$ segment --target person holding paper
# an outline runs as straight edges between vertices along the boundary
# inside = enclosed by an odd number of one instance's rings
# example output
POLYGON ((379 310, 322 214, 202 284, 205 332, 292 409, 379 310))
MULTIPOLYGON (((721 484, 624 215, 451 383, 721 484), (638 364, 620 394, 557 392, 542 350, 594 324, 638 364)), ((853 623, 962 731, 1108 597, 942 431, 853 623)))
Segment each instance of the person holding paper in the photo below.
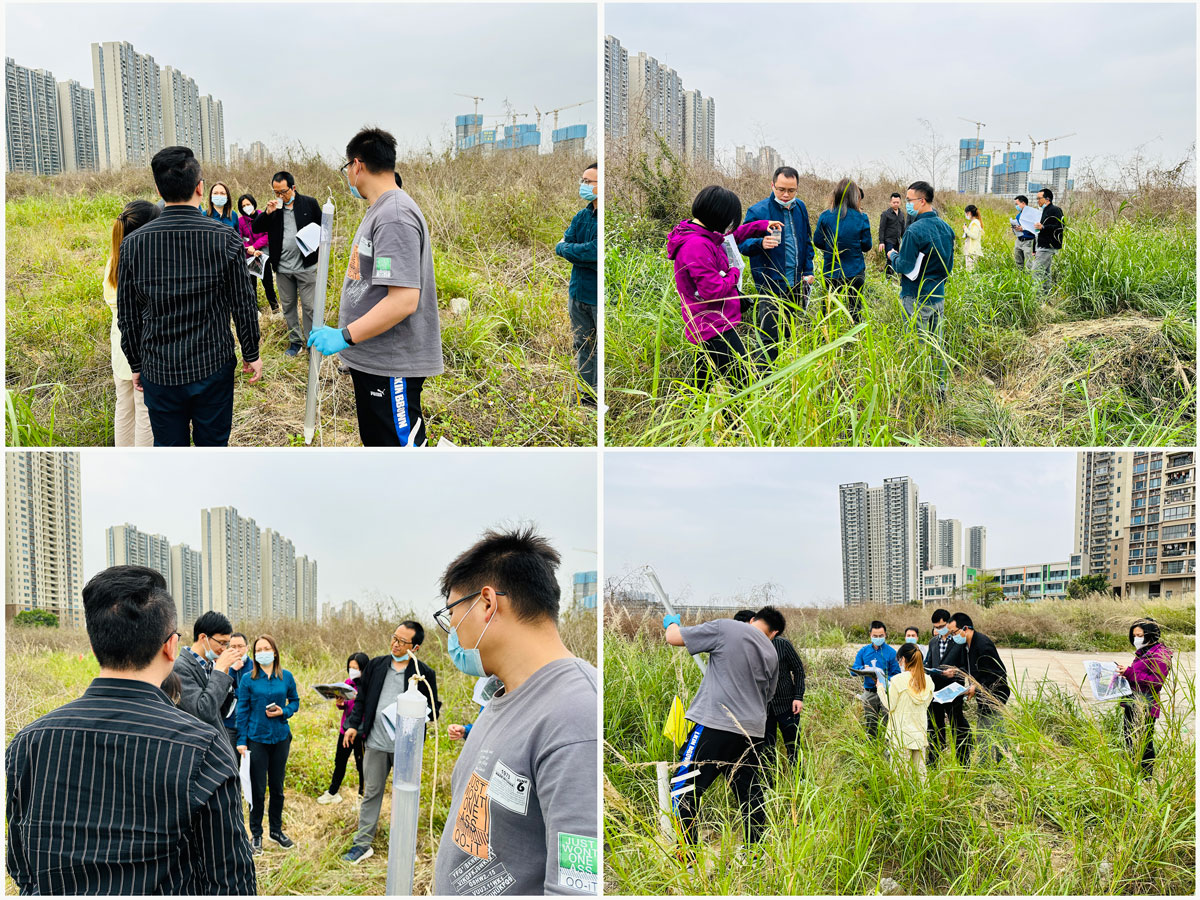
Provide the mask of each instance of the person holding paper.
MULTIPOLYGON (((264 253, 269 251, 269 235, 265 233, 255 234, 253 230, 253 221, 260 211, 253 195, 247 193, 238 197, 237 206, 241 213, 237 222, 237 229, 243 241, 248 259, 252 257, 261 259, 264 253)), ((280 311, 272 275, 272 269, 269 263, 263 266, 261 281, 264 293, 270 309, 273 313, 280 311)))
POLYGON ((823 274, 827 291, 830 295, 847 289, 847 307, 853 324, 860 321, 862 309, 861 293, 866 281, 865 253, 872 249, 872 244, 869 219, 861 210, 860 202, 861 192, 856 183, 844 177, 835 188, 829 202, 829 208, 822 212, 813 233, 813 246, 824 254, 823 274))
MULTIPOLYGON (((965 613, 955 613, 948 622, 949 632, 954 642, 965 648, 966 672, 970 681, 965 697, 976 697, 978 727, 987 740, 996 759, 1000 758, 998 736, 1002 730, 1002 708, 1010 696, 1010 689, 1007 679, 1007 670, 993 641, 987 635, 975 630, 970 616, 965 613)), ((956 667, 943 670, 948 677, 955 677, 960 673, 956 667)))
POLYGON ((297 193, 293 174, 280 170, 272 178, 271 184, 274 196, 265 209, 254 217, 251 229, 253 234, 268 234, 269 265, 273 266, 284 316, 289 328, 289 345, 285 352, 287 356, 294 357, 300 352, 311 330, 316 283, 317 242, 309 243, 307 253, 298 243, 297 236, 305 227, 321 221, 321 205, 315 198, 297 193), (296 311, 298 302, 302 315, 296 311))
POLYGON ((948 384, 948 370, 941 346, 945 284, 953 268, 955 236, 953 230, 933 209, 934 189, 928 182, 918 181, 910 185, 906 194, 906 209, 913 218, 905 230, 900 249, 887 255, 889 262, 901 275, 900 300, 909 319, 915 319, 923 337, 935 346, 939 398, 945 398, 948 384))
POLYGON ((925 755, 928 744, 927 723, 928 710, 933 700, 933 689, 924 669, 923 656, 918 644, 905 642, 895 654, 900 672, 884 684, 876 679, 876 693, 883 708, 887 713, 887 740, 895 761, 910 763, 923 777, 926 771, 925 755))
POLYGON ((1041 211, 1040 220, 1033 226, 1037 234, 1033 264, 1033 273, 1043 291, 1049 291, 1052 279, 1052 266, 1055 255, 1062 249, 1064 226, 1062 209, 1053 204, 1053 191, 1048 188, 1037 191, 1036 202, 1041 211))
MULTIPOLYGON (((928 764, 934 766, 940 751, 946 744, 947 724, 954 737, 957 756, 960 764, 965 766, 970 758, 971 744, 971 729, 964 712, 965 694, 957 697, 948 704, 935 703, 930 705, 928 726, 931 733, 928 764)), ((939 607, 931 616, 932 633, 926 656, 926 667, 942 671, 931 675, 935 692, 955 683, 961 683, 961 678, 946 675, 948 669, 966 669, 965 644, 957 643, 950 634, 949 626, 950 612, 939 607)))
POLYGON ((1150 778, 1156 756, 1153 737, 1155 724, 1161 715, 1160 693, 1171 668, 1172 653, 1161 641, 1160 629, 1154 619, 1140 619, 1129 628, 1129 639, 1135 651, 1134 661, 1128 666, 1118 666, 1118 673, 1126 679, 1134 693, 1131 697, 1122 699, 1124 733, 1127 744, 1135 757, 1141 747, 1141 768, 1144 777, 1150 778))
MULTIPOLYGON (((342 711, 335 751, 335 763, 330 786, 324 794, 316 800, 318 804, 325 805, 343 802, 339 792, 345 773, 349 756, 353 753, 359 778, 358 793, 360 800, 364 794, 363 757, 363 743, 361 737, 357 737, 347 746, 344 737, 348 721, 356 699, 345 699, 337 698, 334 706, 342 711)), ((358 692, 361 687, 361 675, 369 662, 369 658, 365 653, 356 652, 347 659, 347 677, 344 683, 358 692)))
MULTIPOLYGON (((873 669, 881 672, 886 680, 900 673, 896 652, 886 642, 887 631, 886 626, 882 621, 876 620, 871 622, 869 630, 870 642, 857 651, 852 668, 862 670, 873 669)), ((864 726, 870 739, 875 740, 881 718, 886 722, 887 714, 876 688, 877 678, 873 675, 864 676, 863 686, 864 690, 861 696, 864 714, 864 726)))
POLYGON ((1028 199, 1026 195, 1017 195, 1014 201, 1017 216, 1009 220, 1016 238, 1013 257, 1018 267, 1027 271, 1033 271, 1036 236, 1035 227, 1041 216, 1028 206, 1028 199))
POLYGON ((977 205, 970 204, 965 207, 966 222, 963 233, 963 251, 965 266, 968 271, 972 270, 983 254, 982 242, 983 230, 981 217, 977 205))

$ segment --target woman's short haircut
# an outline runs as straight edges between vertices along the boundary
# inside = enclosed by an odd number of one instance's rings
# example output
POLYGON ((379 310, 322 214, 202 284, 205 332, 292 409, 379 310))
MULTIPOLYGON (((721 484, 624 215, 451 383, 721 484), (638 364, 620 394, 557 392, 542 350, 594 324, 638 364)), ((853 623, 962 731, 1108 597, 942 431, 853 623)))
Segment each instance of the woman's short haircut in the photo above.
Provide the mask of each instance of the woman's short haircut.
POLYGON ((737 225, 742 216, 742 207, 740 199, 734 192, 718 185, 709 185, 701 190, 696 196, 691 207, 692 216, 709 230, 724 233, 737 225))
POLYGON ((249 200, 256 211, 259 208, 256 200, 250 193, 246 193, 237 198, 237 209, 240 213, 244 201, 249 200))
POLYGON ((120 671, 137 671, 145 668, 150 664, 176 628, 175 604, 166 589, 166 581, 159 572, 144 566, 115 566, 104 570, 92 577, 82 591, 86 628, 94 654, 102 667, 120 671))
POLYGON ((487 530, 480 540, 449 564, 441 579, 440 586, 443 597, 448 598, 454 590, 466 595, 479 591, 488 586, 506 595, 519 619, 532 620, 545 617, 557 622, 561 591, 556 576, 556 570, 561 561, 560 555, 547 540, 536 533, 531 525, 507 531, 487 530))

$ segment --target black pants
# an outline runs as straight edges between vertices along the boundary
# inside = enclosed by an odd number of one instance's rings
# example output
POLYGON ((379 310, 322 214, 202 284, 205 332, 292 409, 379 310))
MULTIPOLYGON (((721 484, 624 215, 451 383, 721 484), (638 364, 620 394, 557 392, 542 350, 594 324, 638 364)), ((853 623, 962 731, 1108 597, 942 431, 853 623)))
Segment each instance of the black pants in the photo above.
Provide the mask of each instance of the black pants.
POLYGON ((268 788, 270 793, 268 817, 270 834, 282 831, 282 815, 284 803, 284 779, 291 742, 290 737, 276 744, 264 744, 252 740, 247 743, 250 756, 250 771, 252 799, 252 808, 250 814, 250 829, 253 837, 261 838, 263 832, 262 827, 264 795, 268 788))
POLYGON ((193 442, 197 446, 227 446, 232 424, 234 382, 237 366, 236 360, 201 381, 180 385, 157 385, 142 377, 143 396, 149 415, 155 446, 190 446, 193 442))
POLYGON ((716 374, 729 380, 731 384, 739 388, 746 386, 746 348, 739 335, 731 329, 703 341, 699 346, 700 356, 697 360, 693 381, 698 388, 706 387, 710 373, 716 374))
POLYGON ((861 321, 862 305, 862 293, 866 280, 865 274, 846 279, 842 278, 830 278, 826 280, 826 287, 830 294, 847 288, 846 306, 850 313, 852 322, 856 324, 861 321))
POLYGON ((1123 721, 1123 730, 1127 746, 1136 759, 1140 749, 1140 763, 1144 777, 1149 777, 1152 773, 1156 755, 1154 744, 1154 733, 1155 721, 1151 716, 1149 702, 1139 697, 1125 699, 1121 701, 1124 716, 1123 721))
POLYGON ((888 241, 884 242, 885 265, 885 277, 889 277, 897 274, 893 268, 888 257, 892 250, 898 250, 898 245, 888 241))
POLYGON ((806 282, 801 281, 785 293, 775 294, 764 291, 753 300, 753 317, 759 343, 755 353, 755 361, 761 367, 774 362, 779 355, 783 342, 794 326, 796 312, 807 309, 810 287, 806 282))
POLYGON ((741 733, 728 732, 696 724, 692 730, 681 754, 681 763, 672 777, 671 786, 674 808, 687 843, 696 844, 696 823, 700 797, 720 774, 724 774, 730 781, 743 815, 746 839, 750 843, 759 842, 766 821, 760 763, 755 742, 741 733))
POLYGON ((345 773, 349 756, 353 753, 359 778, 358 793, 361 798, 364 788, 363 765, 363 742, 361 737, 356 737, 349 748, 343 746, 343 734, 339 732, 337 736, 337 741, 335 755, 335 764, 331 782, 328 791, 329 795, 335 795, 339 792, 345 773))
POLYGON ((273 267, 268 263, 264 268, 264 275, 261 280, 265 296, 269 306, 272 311, 277 311, 279 306, 274 284, 274 277, 272 271, 273 267))
POLYGON ((360 436, 364 446, 424 446, 426 439, 426 428, 421 406, 421 394, 425 378, 402 378, 370 374, 351 368, 350 373, 353 381, 360 436))
POLYGON ((927 757, 927 764, 932 767, 936 762, 939 753, 945 745, 947 728, 953 732, 958 760, 961 765, 966 766, 971 753, 971 735, 970 726, 965 716, 964 705, 964 695, 960 695, 951 704, 930 703, 928 714, 929 747, 927 757))
POLYGON ((772 772, 777 731, 782 737, 789 760, 794 766, 798 760, 799 716, 790 712, 779 715, 769 710, 765 726, 764 736, 758 743, 758 751, 761 763, 766 767, 767 772, 772 772))
POLYGON ((237 734, 237 730, 235 729, 226 728, 226 732, 231 744, 234 754, 235 761, 237 761, 240 765, 240 754, 237 749, 238 745, 237 734))

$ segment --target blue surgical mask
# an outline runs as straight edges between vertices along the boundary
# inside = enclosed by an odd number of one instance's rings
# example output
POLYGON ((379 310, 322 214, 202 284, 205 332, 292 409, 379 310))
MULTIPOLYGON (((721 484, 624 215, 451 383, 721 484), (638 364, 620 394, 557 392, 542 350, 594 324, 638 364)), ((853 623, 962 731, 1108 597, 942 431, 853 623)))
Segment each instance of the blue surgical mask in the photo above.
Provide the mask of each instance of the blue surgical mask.
POLYGON ((353 198, 361 200, 365 199, 354 185, 350 182, 348 170, 342 174, 353 198))
POLYGON ((271 651, 260 651, 255 654, 255 660, 259 665, 264 667, 272 665, 276 655, 271 651))
POLYGON ((945 636, 948 632, 948 627, 944 626, 938 629, 935 629, 934 633, 938 636, 945 636))
POLYGON ((393 660, 398 663, 408 661, 409 655, 407 652, 402 655, 398 656, 394 654, 391 654, 393 660))
POLYGON ((913 644, 918 644, 918 637, 906 637, 906 643, 913 644))
MULTIPOLYGON (((478 648, 484 634, 490 625, 490 620, 481 633, 475 647, 470 649, 464 648, 460 644, 457 633, 457 625, 451 628, 447 648, 451 661, 459 670, 468 675, 476 677, 486 677, 488 673, 484 670, 480 652, 478 648)), ((478 598, 467 611, 467 616, 478 602, 478 598)))
MULTIPOLYGON (((211 661, 215 661, 219 655, 211 649, 211 645, 209 645, 205 652, 205 656, 207 660, 211 661)), ((206 645, 209 644, 207 636, 206 638, 206 645)))
POLYGON ((885 642, 886 636, 881 636, 877 637, 873 636, 870 639, 873 646, 877 648, 882 646, 885 642))
POLYGON ((211 199, 214 206, 221 208, 225 206, 228 198, 222 195, 213 195, 211 199))
POLYGON ((907 214, 913 216, 917 215, 917 211, 916 211, 912 202, 907 200, 905 206, 907 214))
POLYGON ((776 196, 776 201, 782 206, 786 209, 791 209, 795 202, 795 197, 792 198, 786 201, 781 200, 776 196))
POLYGON ((966 643, 966 639, 965 635, 959 633, 952 636, 955 643, 960 645, 966 643))
POLYGON ((580 198, 588 202, 594 201, 598 198, 594 188, 590 185, 585 183, 580 183, 579 190, 579 194, 580 198))

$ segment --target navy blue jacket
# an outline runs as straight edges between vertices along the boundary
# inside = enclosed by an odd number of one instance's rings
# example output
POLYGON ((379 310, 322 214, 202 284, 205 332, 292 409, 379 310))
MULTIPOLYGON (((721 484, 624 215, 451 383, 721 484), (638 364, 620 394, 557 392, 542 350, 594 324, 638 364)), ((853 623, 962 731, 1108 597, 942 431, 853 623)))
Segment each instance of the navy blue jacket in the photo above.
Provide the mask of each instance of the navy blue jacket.
MULTIPOLYGON (((752 238, 739 243, 739 251, 750 260, 751 273, 756 286, 761 293, 788 293, 788 279, 783 275, 786 264, 786 251, 783 243, 770 250, 763 250, 763 238, 752 238)), ((791 284, 795 285, 802 277, 813 275, 813 256, 811 225, 805 204, 797 198, 791 210, 791 226, 797 241, 797 261, 791 284)), ((790 212, 780 205, 772 194, 749 208, 744 222, 759 220, 786 221, 785 216, 790 212)))
POLYGON ((299 710, 299 698, 293 675, 288 671, 283 669, 280 675, 269 676, 262 670, 256 679, 247 674, 239 681, 237 715, 238 746, 248 746, 248 740, 266 744, 277 744, 291 737, 291 732, 287 720, 299 710), (272 702, 277 703, 283 710, 283 716, 268 717, 264 711, 272 702))
POLYGON ((920 304, 943 302, 945 297, 945 282, 953 268, 955 237, 954 230, 931 209, 915 217, 905 231, 900 248, 891 258, 893 269, 900 274, 901 288, 900 297, 918 298, 920 304), (909 280, 908 275, 917 264, 918 253, 924 255, 916 280, 909 280))
POLYGON ((826 209, 819 217, 813 236, 813 245, 824 253, 823 273, 826 279, 849 279, 866 273, 863 253, 872 250, 871 232, 869 219, 864 213, 854 210, 844 210, 840 219, 834 211, 826 209))
POLYGON ((556 246, 555 253, 573 264, 569 288, 569 298, 577 302, 592 305, 597 304, 597 258, 598 216, 596 203, 590 203, 576 214, 565 232, 563 240, 556 246))

